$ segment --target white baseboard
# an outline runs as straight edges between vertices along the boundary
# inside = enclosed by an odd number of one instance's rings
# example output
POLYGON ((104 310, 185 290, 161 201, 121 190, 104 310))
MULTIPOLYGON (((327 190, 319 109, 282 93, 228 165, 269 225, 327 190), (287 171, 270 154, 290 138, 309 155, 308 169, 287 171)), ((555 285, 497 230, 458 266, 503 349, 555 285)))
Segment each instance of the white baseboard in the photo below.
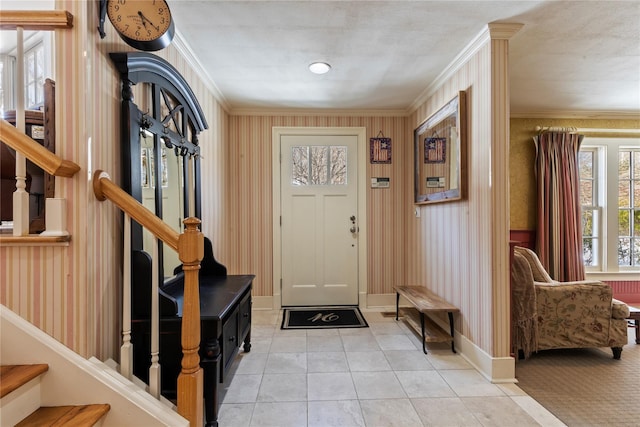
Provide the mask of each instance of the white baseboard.
POLYGON ((275 300, 275 296, 252 296, 252 308, 256 310, 271 310, 278 309, 281 307, 275 305, 276 301, 275 300))
POLYGON ((392 294, 361 294, 361 301, 365 300, 364 301, 364 307, 361 302, 360 308, 377 308, 391 309, 395 310, 396 298, 396 294, 394 293, 392 294))
POLYGON ((515 376, 515 359, 512 357, 492 357, 472 342, 466 337, 456 333, 456 348, 465 359, 479 371, 482 375, 493 383, 517 383, 515 376))

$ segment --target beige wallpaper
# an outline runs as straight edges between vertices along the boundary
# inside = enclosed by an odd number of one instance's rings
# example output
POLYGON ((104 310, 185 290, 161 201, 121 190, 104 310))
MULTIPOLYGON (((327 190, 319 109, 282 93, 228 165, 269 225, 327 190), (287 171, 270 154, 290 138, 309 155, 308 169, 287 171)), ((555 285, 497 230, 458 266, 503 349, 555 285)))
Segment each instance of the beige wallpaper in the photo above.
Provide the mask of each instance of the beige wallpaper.
MULTIPOLYGON (((550 119, 512 118, 511 122, 510 145, 510 154, 509 158, 510 170, 509 176, 511 181, 510 196, 510 202, 511 210, 510 214, 511 230, 534 230, 536 226, 536 194, 534 173, 535 155, 535 146, 532 138, 536 135, 535 126, 542 126, 547 127, 551 126, 604 129, 640 129, 640 120, 568 119, 550 119)), ((620 137, 620 134, 599 134, 598 136, 620 137)))
POLYGON ((406 176, 405 152, 412 149, 412 134, 407 134, 406 117, 328 116, 240 116, 229 117, 227 170, 223 212, 225 228, 223 240, 225 249, 219 252, 219 259, 234 273, 255 273, 254 296, 273 296, 272 217, 272 126, 301 127, 366 127, 368 139, 380 133, 392 139, 392 164, 367 164, 367 180, 371 177, 389 177, 391 182, 390 189, 372 189, 367 186, 368 246, 368 294, 392 293, 394 285, 405 282, 403 249, 404 219, 405 210, 409 208, 404 199, 406 176))
MULTIPOLYGON (((272 271, 271 130, 273 126, 317 126, 366 127, 368 139, 381 132, 393 140, 393 165, 367 165, 367 176, 387 176, 391 178, 391 189, 368 189, 368 294, 391 294, 395 284, 421 285, 429 287, 462 309, 456 327, 489 355, 508 356, 508 256, 508 149, 505 98, 508 94, 506 41, 491 41, 477 51, 409 117, 277 115, 265 116, 228 116, 197 75, 172 46, 158 53, 183 73, 201 103, 211 129, 201 137, 203 160, 203 232, 214 240, 216 256, 234 273, 256 273, 254 296, 273 295, 272 271), (468 197, 465 201, 419 207, 420 218, 414 217, 413 192, 413 128, 461 90, 467 90, 469 112, 468 169, 468 197)), ((127 49, 109 26, 107 39, 102 40, 96 35, 96 2, 58 1, 57 6, 74 14, 74 29, 56 36, 56 79, 60 105, 58 128, 59 154, 83 167, 75 178, 57 180, 57 193, 68 200, 68 227, 73 237, 69 248, 0 248, 0 301, 82 355, 118 359, 121 244, 122 225, 118 211, 107 202, 97 202, 91 191, 91 174, 98 168, 108 171, 116 182, 120 181, 119 120, 119 79, 106 53, 127 49)))
POLYGON ((394 285, 401 283, 426 286, 460 307, 462 312, 458 327, 462 333, 490 354, 508 355, 508 155, 506 99, 506 40, 482 47, 468 62, 410 117, 234 116, 229 117, 229 134, 226 196, 223 216, 225 249, 219 257, 235 273, 250 272, 257 275, 253 295, 273 296, 272 270, 271 131, 272 126, 365 126, 368 138, 381 132, 393 140, 393 165, 368 165, 367 176, 390 176, 392 185, 389 190, 368 190, 368 294, 392 294, 394 285), (420 218, 415 217, 413 199, 413 128, 455 96, 459 90, 467 90, 469 112, 469 166, 468 199, 460 202, 424 206, 419 208, 420 218), (492 115, 495 105, 503 109, 492 115))
MULTIPOLYGON (((468 198, 462 201, 420 207, 420 219, 407 214, 406 248, 407 284, 426 286, 460 308, 461 314, 457 326, 461 333, 489 354, 495 356, 508 356, 508 246, 506 160, 507 156, 506 125, 496 118, 502 110, 494 110, 506 102, 495 94, 508 93, 503 82, 495 79, 492 66, 506 73, 506 47, 505 42, 495 47, 491 42, 483 46, 426 102, 411 117, 411 125, 415 126, 432 114, 462 90, 467 91, 468 119, 467 163, 468 171, 468 198)), ((412 172, 406 167, 407 180, 412 172)), ((405 161, 409 162, 412 157, 408 155, 405 161)), ((411 191, 407 188, 407 200, 411 191)))
MULTIPOLYGON (((108 56, 108 52, 132 50, 120 40, 111 26, 107 22, 105 39, 100 39, 97 32, 97 2, 58 0, 55 8, 69 11, 74 17, 74 29, 56 32, 55 75, 57 98, 57 154, 82 166, 81 171, 73 178, 57 178, 56 195, 67 200, 67 227, 72 236, 69 247, 0 247, 0 302, 83 356, 94 355, 103 360, 110 358, 119 359, 121 295, 122 224, 121 215, 110 202, 99 202, 94 198, 90 180, 96 168, 105 170, 116 183, 120 183, 120 79, 108 56)), ((207 189, 210 194, 203 204, 203 232, 214 236, 219 235, 221 217, 218 212, 221 200, 224 167, 222 146, 226 123, 226 114, 186 61, 171 46, 155 54, 166 59, 181 72, 194 91, 205 113, 211 131, 205 132, 200 139, 203 157, 203 175, 208 182, 207 189)))

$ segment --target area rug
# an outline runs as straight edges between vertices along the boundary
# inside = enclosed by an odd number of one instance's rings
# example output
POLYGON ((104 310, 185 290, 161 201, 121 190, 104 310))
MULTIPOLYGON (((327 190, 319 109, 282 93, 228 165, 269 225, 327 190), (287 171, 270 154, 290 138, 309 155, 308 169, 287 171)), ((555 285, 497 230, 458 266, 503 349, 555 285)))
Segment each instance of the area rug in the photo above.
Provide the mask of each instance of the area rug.
POLYGON ((532 355, 529 359, 516 361, 516 376, 519 387, 562 421, 569 427, 578 426, 638 426, 640 422, 640 406, 637 401, 640 390, 640 344, 635 344, 635 331, 629 329, 629 344, 623 347, 621 360, 613 360, 610 348, 573 349, 565 350, 546 350, 532 355))
POLYGON ((313 307, 285 308, 283 312, 283 319, 281 329, 319 329, 342 328, 354 328, 369 327, 358 307, 330 307, 324 306, 322 307, 313 307))

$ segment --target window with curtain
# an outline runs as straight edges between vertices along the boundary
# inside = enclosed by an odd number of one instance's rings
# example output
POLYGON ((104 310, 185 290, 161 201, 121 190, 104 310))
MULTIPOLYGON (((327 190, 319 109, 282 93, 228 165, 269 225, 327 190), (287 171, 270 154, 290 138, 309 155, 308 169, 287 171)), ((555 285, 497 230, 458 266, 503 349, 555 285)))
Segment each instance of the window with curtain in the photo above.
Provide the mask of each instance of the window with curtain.
POLYGON ((580 197, 582 212, 583 238, 583 252, 586 271, 617 272, 627 272, 640 271, 640 139, 622 138, 585 138, 579 154, 580 186, 580 197))

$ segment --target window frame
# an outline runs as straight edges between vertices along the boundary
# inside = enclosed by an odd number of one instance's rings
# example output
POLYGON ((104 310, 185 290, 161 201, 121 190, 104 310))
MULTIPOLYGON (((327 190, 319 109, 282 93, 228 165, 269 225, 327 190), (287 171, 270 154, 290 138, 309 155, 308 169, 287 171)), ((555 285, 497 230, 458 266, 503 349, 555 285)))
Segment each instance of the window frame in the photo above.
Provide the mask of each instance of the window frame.
POLYGON ((611 276, 611 280, 634 280, 640 271, 640 266, 622 266, 618 264, 618 196, 619 173, 618 168, 619 154, 620 150, 637 150, 640 146, 640 137, 590 137, 586 136, 582 142, 580 151, 587 150, 595 152, 594 161, 594 173, 597 173, 597 209, 599 213, 598 225, 594 219, 594 230, 599 230, 601 243, 598 255, 598 260, 594 266, 585 266, 585 271, 588 275, 605 281, 607 275, 611 276))
POLYGON ((25 109, 30 110, 37 109, 43 105, 44 101, 44 82, 46 78, 47 70, 45 55, 45 48, 44 41, 40 40, 32 45, 29 49, 25 49, 24 56, 24 87, 24 93, 25 99, 24 101, 25 109), (30 103, 29 96, 30 89, 32 89, 35 102, 30 103), (34 71, 31 77, 29 62, 33 57, 33 67, 34 71), (39 69, 42 73, 37 73, 39 69))
MULTIPOLYGON (((54 48, 54 33, 50 31, 25 31, 24 46, 24 58, 26 62, 29 53, 42 46, 42 84, 39 88, 41 95, 42 103, 29 105, 28 106, 27 101, 28 92, 27 87, 28 82, 27 76, 28 70, 25 62, 24 67, 24 94, 25 108, 26 110, 38 108, 43 105, 44 99, 44 82, 48 77, 55 81, 52 52, 54 48)), ((14 46, 14 48, 0 55, 0 60, 3 64, 2 75, 0 76, 2 89, 2 98, 0 102, 2 106, 2 114, 7 111, 15 110, 17 105, 16 86, 17 50, 14 46)))
MULTIPOLYGON (((581 217, 586 208, 592 212, 592 234, 588 237, 585 236, 583 226, 582 235, 583 246, 586 238, 592 238, 593 265, 585 265, 585 270, 592 270, 596 271, 602 268, 602 255, 603 251, 602 246, 603 239, 602 226, 602 216, 603 206, 602 195, 606 193, 602 189, 603 184, 602 179, 603 171, 601 167, 602 163, 601 159, 603 156, 603 147, 586 146, 582 146, 579 152, 590 152, 592 155, 592 176, 590 179, 592 183, 592 205, 581 205, 581 217)), ((580 183, 587 179, 580 176, 580 183)))

